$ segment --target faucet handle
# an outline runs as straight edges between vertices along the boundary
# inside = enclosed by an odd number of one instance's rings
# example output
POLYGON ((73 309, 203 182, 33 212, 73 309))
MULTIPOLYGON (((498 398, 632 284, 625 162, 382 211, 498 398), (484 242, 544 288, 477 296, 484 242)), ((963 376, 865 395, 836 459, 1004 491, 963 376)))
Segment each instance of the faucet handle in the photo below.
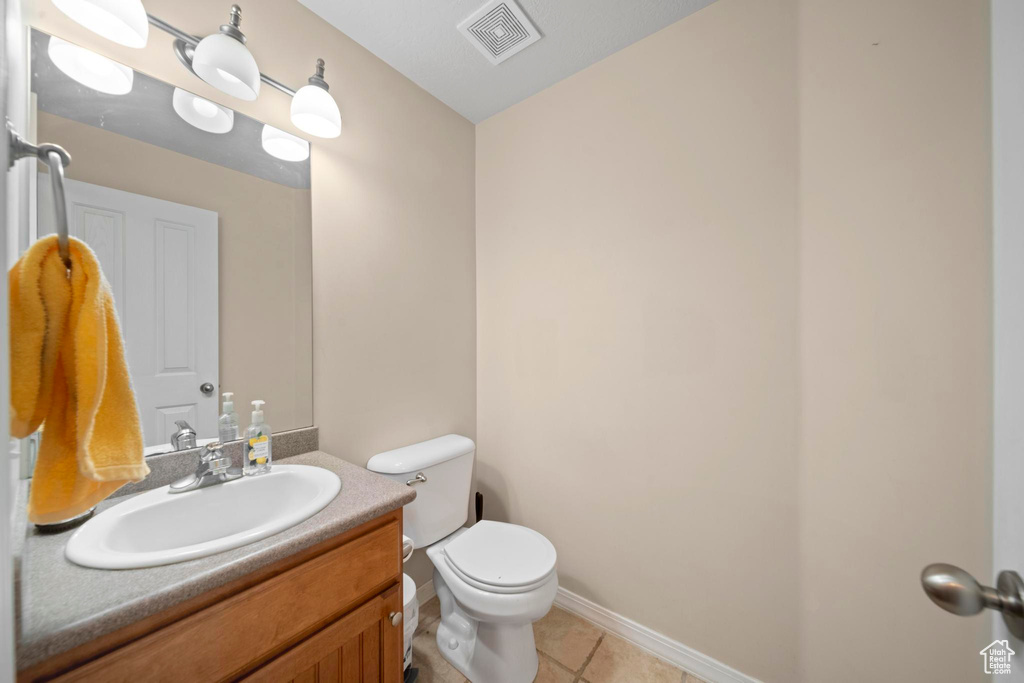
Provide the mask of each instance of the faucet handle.
POLYGON ((214 474, 223 474, 228 472, 232 465, 232 461, 230 457, 222 457, 224 458, 219 458, 209 461, 210 471, 214 474))
POLYGON ((208 465, 211 472, 215 474, 220 474, 225 472, 231 467, 232 461, 230 457, 222 457, 223 444, 216 442, 211 442, 204 447, 204 451, 201 457, 201 462, 208 465))

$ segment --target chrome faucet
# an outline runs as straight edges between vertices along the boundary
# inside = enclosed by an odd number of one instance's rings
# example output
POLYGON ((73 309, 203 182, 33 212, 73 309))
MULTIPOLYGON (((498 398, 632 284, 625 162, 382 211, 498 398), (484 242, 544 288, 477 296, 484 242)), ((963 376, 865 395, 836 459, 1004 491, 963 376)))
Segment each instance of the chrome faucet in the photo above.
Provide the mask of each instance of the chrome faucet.
POLYGON ((170 442, 173 450, 177 451, 196 448, 196 432, 185 420, 179 420, 175 422, 178 430, 171 435, 170 442))
POLYGON ((240 478, 242 474, 240 468, 231 468, 231 458, 222 455, 222 444, 214 442, 206 445, 200 456, 200 464, 195 473, 187 476, 171 484, 169 488, 169 493, 181 493, 231 481, 240 478))

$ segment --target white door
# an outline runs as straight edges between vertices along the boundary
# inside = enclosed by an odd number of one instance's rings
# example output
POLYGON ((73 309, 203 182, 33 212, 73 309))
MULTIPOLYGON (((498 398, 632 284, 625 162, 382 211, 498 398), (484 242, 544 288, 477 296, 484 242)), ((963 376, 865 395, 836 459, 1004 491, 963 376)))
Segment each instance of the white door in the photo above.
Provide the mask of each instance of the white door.
MULTIPOLYGON (((993 0, 991 7, 992 44, 993 236, 994 351, 993 372, 993 577, 978 577, 992 580, 999 571, 1012 570, 1024 575, 1024 500, 1020 489, 1024 481, 1024 268, 1024 194, 1020 191, 1024 180, 1024 4, 1017 0, 993 0)), ((1024 640, 1014 636, 1000 616, 995 615, 993 640, 1006 640, 1015 653, 1010 676, 1000 676, 1001 680, 1024 682, 1024 640)))
POLYGON ((939 604, 953 612, 971 617, 982 610, 982 604, 993 609, 991 643, 979 652, 979 671, 999 674, 999 680, 1024 682, 1024 578, 1024 497, 1020 496, 1024 478, 1024 268, 1024 194, 1020 191, 1024 180, 1024 4, 1018 0, 993 0, 991 5, 993 244, 993 410, 992 565, 990 574, 969 576, 969 572, 944 565, 931 576, 939 604), (995 587, 1002 600, 994 598, 992 589, 982 595, 977 583, 995 587), (986 654, 993 647, 996 654, 994 665, 986 654))
MULTIPOLYGON (((9 446, 9 393, 7 280, 5 276, 0 283, 0 395, 0 446, 5 455, 0 461, 0 566, 0 683, 15 681, 14 648, 15 637, 13 567, 12 547, 18 545, 11 540, 12 525, 8 523, 12 513, 17 471, 11 468, 13 450, 9 446)), ((26 73, 24 37, 25 31, 21 18, 21 2, 0 0, 0 14, 3 18, 3 26, 0 32, 0 110, 19 132, 25 133, 26 116, 21 106, 25 98, 15 86, 23 82, 16 74, 26 73)), ((0 261, 7 270, 19 255, 17 249, 18 221, 13 208, 22 188, 17 183, 18 178, 24 177, 22 170, 31 160, 21 160, 16 170, 8 169, 9 149, 4 143, 0 148, 0 167, 6 171, 0 179, 0 261)))
MULTIPOLYGON (((74 180, 65 181, 70 233, 87 243, 95 253, 112 288, 126 343, 126 353, 140 410, 146 447, 168 444, 177 420, 186 420, 202 438, 216 438, 218 410, 218 216, 216 212, 74 180)), ((44 175, 38 184, 39 234, 54 232, 49 180, 44 175)))

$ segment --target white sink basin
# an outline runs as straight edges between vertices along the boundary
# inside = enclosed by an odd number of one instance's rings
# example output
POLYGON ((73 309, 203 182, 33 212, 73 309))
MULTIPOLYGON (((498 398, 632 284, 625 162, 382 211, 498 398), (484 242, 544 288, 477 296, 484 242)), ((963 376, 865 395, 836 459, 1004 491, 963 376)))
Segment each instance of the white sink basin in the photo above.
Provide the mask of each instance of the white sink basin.
POLYGON ((300 523, 323 509, 339 493, 341 482, 337 475, 323 468, 303 465, 274 465, 270 473, 235 480, 184 493, 170 494, 167 486, 143 493, 104 511, 85 523, 68 541, 64 553, 70 561, 84 566, 105 569, 122 569, 159 566, 203 557, 258 541, 300 523))

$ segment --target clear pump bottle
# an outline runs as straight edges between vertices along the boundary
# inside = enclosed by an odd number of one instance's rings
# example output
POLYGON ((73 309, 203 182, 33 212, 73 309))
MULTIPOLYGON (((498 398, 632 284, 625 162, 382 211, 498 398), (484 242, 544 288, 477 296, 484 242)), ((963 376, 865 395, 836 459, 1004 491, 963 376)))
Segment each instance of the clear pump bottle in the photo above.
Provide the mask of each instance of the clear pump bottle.
POLYGON ((265 402, 261 400, 252 401, 253 411, 251 416, 252 422, 246 430, 244 441, 243 471, 244 475, 257 475, 266 473, 270 471, 272 462, 272 441, 271 428, 264 420, 264 414, 262 407, 265 402))
POLYGON ((223 414, 218 418, 219 439, 220 443, 225 444, 239 439, 239 425, 238 416, 234 409, 233 398, 233 392, 225 392, 223 395, 223 414))

